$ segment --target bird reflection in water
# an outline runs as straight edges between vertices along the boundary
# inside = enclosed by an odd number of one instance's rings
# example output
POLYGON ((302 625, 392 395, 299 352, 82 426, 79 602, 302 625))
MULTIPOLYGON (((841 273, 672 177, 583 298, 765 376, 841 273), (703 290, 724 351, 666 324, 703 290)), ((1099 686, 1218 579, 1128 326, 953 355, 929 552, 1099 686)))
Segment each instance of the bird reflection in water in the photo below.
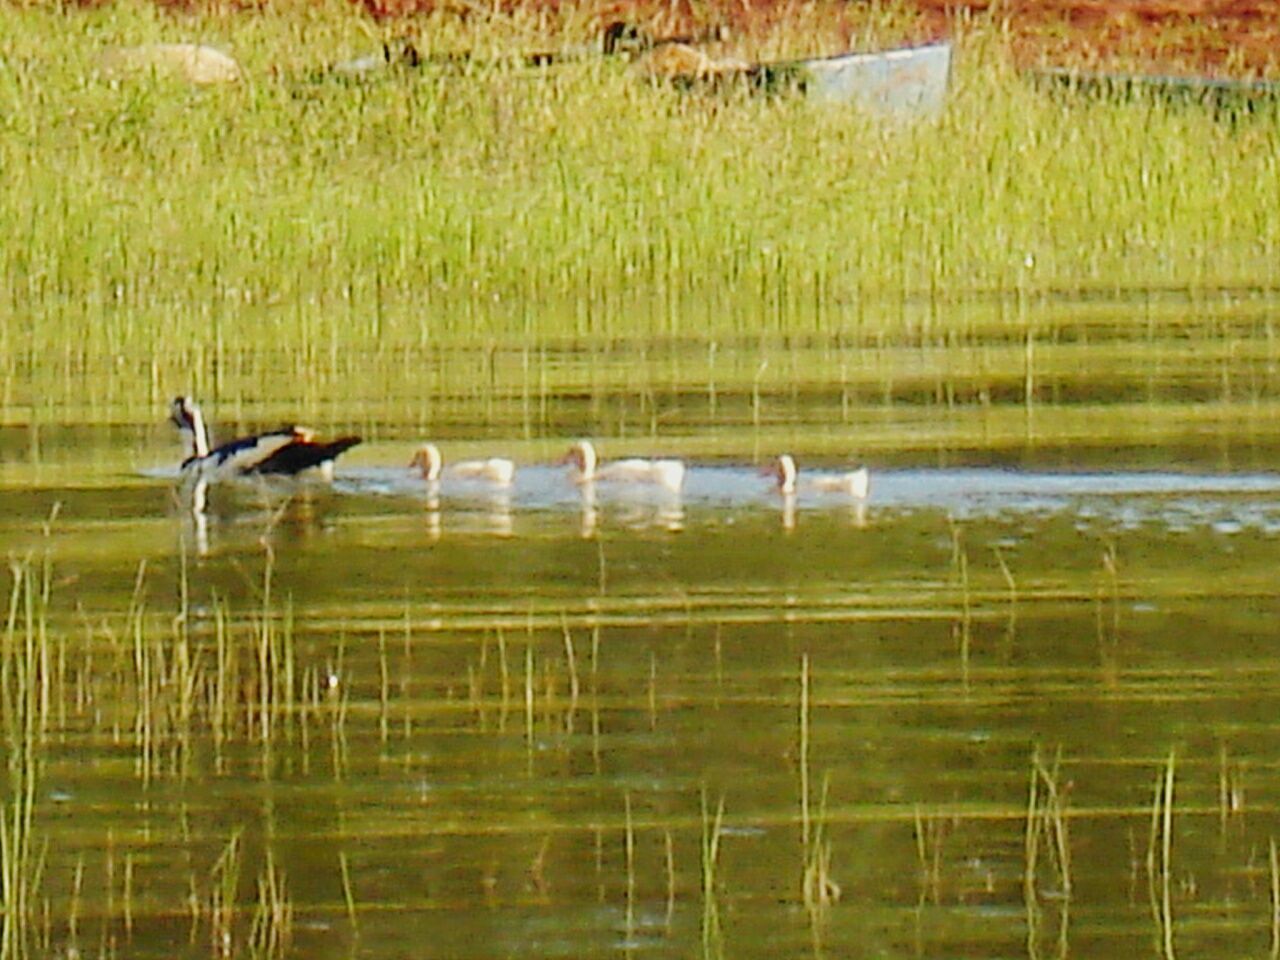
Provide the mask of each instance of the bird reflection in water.
POLYGON ((242 540, 246 537, 255 539, 265 547, 304 540, 321 527, 324 514, 323 508, 327 486, 300 486, 294 481, 272 482, 264 478, 255 483, 219 484, 216 500, 212 484, 203 478, 198 478, 183 484, 177 493, 177 501, 183 514, 190 519, 189 529, 198 557, 209 556, 218 538, 242 540), (252 495, 257 509, 245 512, 237 502, 247 495, 252 495))
POLYGON ((493 491, 485 500, 486 507, 485 516, 489 531, 492 535, 502 538, 511 538, 514 534, 514 529, 511 498, 507 491, 493 491))
MULTIPOLYGON (((795 530, 797 523, 797 499, 794 492, 782 492, 779 497, 779 509, 782 528, 788 533, 795 530)), ((860 500, 849 505, 846 515, 850 526, 856 529, 865 529, 868 525, 867 503, 860 500)))
MULTIPOLYGON (((622 527, 635 531, 658 529, 674 532, 683 531, 685 517, 682 498, 677 491, 664 491, 657 499, 646 497, 640 499, 622 498, 610 500, 611 516, 622 527)), ((590 481, 579 485, 581 509, 580 516, 580 537, 591 538, 598 532, 602 516, 595 484, 590 481)))
POLYGON ((581 500, 580 535, 583 539, 590 539, 596 534, 599 522, 599 513, 595 486, 593 482, 586 482, 579 485, 581 500))
POLYGON ((442 534, 442 522, 439 489, 438 481, 429 481, 425 502, 425 510, 424 517, 429 540, 433 542, 439 541, 442 534))
MULTIPOLYGON (((501 538, 508 538, 514 536, 514 523, 510 493, 504 490, 495 490, 475 502, 484 533, 501 538)), ((433 542, 439 541, 443 534, 443 516, 440 487, 437 482, 429 482, 424 499, 424 516, 428 537, 433 542)), ((465 510, 460 512, 463 519, 476 514, 465 510)), ((474 533, 475 527, 468 524, 474 533)))

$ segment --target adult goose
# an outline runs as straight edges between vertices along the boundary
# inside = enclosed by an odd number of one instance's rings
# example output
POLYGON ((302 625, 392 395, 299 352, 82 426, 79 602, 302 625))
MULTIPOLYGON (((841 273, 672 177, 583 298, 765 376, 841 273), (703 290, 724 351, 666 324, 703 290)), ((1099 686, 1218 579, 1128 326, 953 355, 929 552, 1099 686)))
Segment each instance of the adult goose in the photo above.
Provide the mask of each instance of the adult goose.
POLYGON ((681 490, 686 470, 683 461, 672 459, 653 459, 631 458, 601 464, 592 442, 584 439, 574 442, 561 462, 571 465, 573 479, 581 485, 596 481, 654 485, 673 491, 681 490))
POLYGON ((171 420, 180 429, 184 444, 183 474, 207 481, 250 475, 272 475, 295 476, 306 473, 332 478, 333 459, 361 442, 361 438, 352 436, 325 442, 316 441, 311 430, 293 426, 237 439, 211 448, 207 426, 198 406, 189 397, 179 396, 171 403, 171 420))
POLYGON ((484 481, 500 486, 511 486, 516 469, 512 460, 496 457, 455 462, 445 466, 441 452, 435 444, 429 442, 421 445, 408 466, 419 470, 424 480, 436 483, 445 472, 461 478, 484 481))
POLYGON ((843 494, 858 499, 865 499, 869 493, 869 472, 865 466, 847 473, 809 474, 800 479, 794 458, 787 453, 778 456, 770 466, 764 468, 763 473, 774 478, 778 492, 785 494, 794 494, 798 489, 843 494))

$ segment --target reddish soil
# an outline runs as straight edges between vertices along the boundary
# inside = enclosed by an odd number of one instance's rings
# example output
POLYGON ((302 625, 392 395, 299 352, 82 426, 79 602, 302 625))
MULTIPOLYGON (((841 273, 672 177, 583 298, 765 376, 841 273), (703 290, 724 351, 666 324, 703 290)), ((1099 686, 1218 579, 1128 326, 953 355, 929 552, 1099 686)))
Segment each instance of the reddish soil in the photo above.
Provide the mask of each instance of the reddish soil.
POLYGON ((1141 69, 1151 72, 1246 77, 1280 74, 1280 2, 1276 0, 1004 0, 949 3, 945 0, 908 0, 923 15, 943 24, 960 9, 1007 19, 1015 59, 1022 65, 1048 64, 1070 66, 1141 69))
MULTIPOLYGON (((1066 66, 1090 69, 1243 78, 1280 77, 1280 0, 898 0, 884 5, 902 11, 903 41, 919 42, 951 36, 964 21, 993 19, 1005 29, 1011 54, 1017 66, 1066 66)), ((857 35, 868 8, 865 0, 604 0, 576 0, 594 9, 600 21, 620 17, 647 23, 656 35, 694 33, 714 23, 727 24, 737 36, 765 35, 780 22, 799 17, 850 37, 857 35)), ((355 0, 377 18, 392 18, 445 8, 466 16, 487 6, 465 0, 355 0)), ((504 9, 552 9, 575 0, 499 0, 504 9)))
MULTIPOLYGON (((966 21, 994 20, 1004 29, 1013 61, 1019 66, 1058 66, 1161 74, 1280 79, 1280 0, 882 0, 875 0, 878 20, 887 8, 906 42, 923 42, 951 36, 966 21)), ((408 19, 432 11, 448 11, 462 17, 486 16, 495 6, 503 11, 544 12, 561 8, 588 9, 599 24, 618 18, 646 25, 654 36, 697 34, 715 26, 728 26, 735 37, 764 37, 781 23, 798 19, 833 36, 837 44, 858 37, 873 0, 482 0, 353 0, 378 20, 408 19)), ((164 5, 189 7, 213 4, 250 7, 295 3, 299 0, 156 0, 164 5)))

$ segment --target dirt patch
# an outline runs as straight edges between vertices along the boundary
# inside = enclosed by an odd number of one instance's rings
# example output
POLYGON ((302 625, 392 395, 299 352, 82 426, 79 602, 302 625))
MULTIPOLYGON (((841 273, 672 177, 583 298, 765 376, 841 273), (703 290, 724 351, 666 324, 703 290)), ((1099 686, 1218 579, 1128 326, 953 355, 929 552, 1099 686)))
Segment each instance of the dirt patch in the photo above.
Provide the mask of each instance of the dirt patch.
POLYGON ((1275 0, 1045 0, 1022 2, 948 4, 939 0, 920 0, 913 4, 924 15, 943 21, 960 11, 1007 20, 1015 58, 1021 66, 1048 65, 1108 69, 1131 69, 1145 72, 1230 77, 1276 76, 1280 69, 1280 3, 1275 0))
MULTIPOLYGON (((1280 0, 904 0, 894 8, 869 14, 890 23, 889 33, 900 32, 903 43, 927 42, 951 36, 963 21, 993 20, 1005 30, 1012 56, 1018 67, 1053 66, 1159 74, 1237 78, 1280 77, 1280 0)), ((727 25, 740 37, 759 38, 797 19, 817 26, 854 48, 869 18, 868 5, 834 0, 799 3, 794 0, 671 0, 660 4, 609 2, 596 4, 592 15, 601 22, 617 16, 645 23, 656 35, 697 33, 711 25, 727 25)), ((471 16, 478 7, 454 0, 357 0, 375 17, 386 18, 444 9, 471 16)), ((557 0, 504 0, 505 8, 532 12, 558 8, 557 0)), ((814 54, 836 52, 829 38, 814 54)))
MULTIPOLYGON (((654 37, 692 35, 726 27, 740 40, 738 52, 746 54, 768 46, 768 38, 784 28, 791 32, 812 29, 814 42, 808 56, 865 49, 868 19, 877 22, 877 36, 892 36, 902 43, 924 43, 952 36, 967 20, 999 23, 1017 67, 1042 66, 1180 76, 1280 79, 1280 0, 903 0, 887 6, 841 0, 660 0, 497 0, 492 5, 463 0, 352 0, 378 20, 410 19, 430 12, 446 12, 464 18, 490 16, 492 11, 554 17, 574 10, 569 19, 601 26, 617 18, 643 25, 654 37)), ((188 8, 209 2, 254 7, 272 5, 273 0, 157 0, 165 5, 188 8)))

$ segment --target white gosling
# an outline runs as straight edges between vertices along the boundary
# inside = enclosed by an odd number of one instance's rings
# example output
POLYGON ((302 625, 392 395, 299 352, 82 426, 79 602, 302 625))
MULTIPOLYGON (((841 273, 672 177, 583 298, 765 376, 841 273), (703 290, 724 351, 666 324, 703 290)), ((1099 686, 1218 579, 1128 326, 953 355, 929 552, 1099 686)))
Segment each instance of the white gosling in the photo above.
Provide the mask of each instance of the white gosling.
POLYGON ((763 473, 774 478, 778 492, 785 494, 795 494, 798 489, 841 494, 860 500, 868 497, 870 484, 869 472, 865 466, 847 473, 831 474, 808 474, 800 479, 794 458, 787 453, 777 457, 771 466, 764 468, 763 473))
POLYGON ((514 479, 516 468, 512 460, 498 457, 457 462, 445 466, 440 450, 434 443, 427 442, 421 445, 408 466, 418 469, 425 480, 436 483, 445 472, 458 477, 484 481, 500 486, 510 486, 514 479))
POLYGON ((344 437, 334 441, 317 442, 310 430, 295 426, 237 439, 212 448, 208 429, 200 409, 188 396, 178 396, 171 404, 170 417, 181 433, 184 445, 184 458, 181 464, 182 474, 204 481, 213 481, 248 475, 276 475, 293 476, 318 473, 326 479, 331 478, 333 462, 337 456, 361 442, 360 437, 344 437))
POLYGON ((574 482, 583 484, 599 481, 656 485, 668 490, 677 491, 682 487, 686 470, 685 464, 681 460, 631 458, 600 464, 593 444, 588 440, 580 440, 573 443, 562 462, 572 465, 574 482))

